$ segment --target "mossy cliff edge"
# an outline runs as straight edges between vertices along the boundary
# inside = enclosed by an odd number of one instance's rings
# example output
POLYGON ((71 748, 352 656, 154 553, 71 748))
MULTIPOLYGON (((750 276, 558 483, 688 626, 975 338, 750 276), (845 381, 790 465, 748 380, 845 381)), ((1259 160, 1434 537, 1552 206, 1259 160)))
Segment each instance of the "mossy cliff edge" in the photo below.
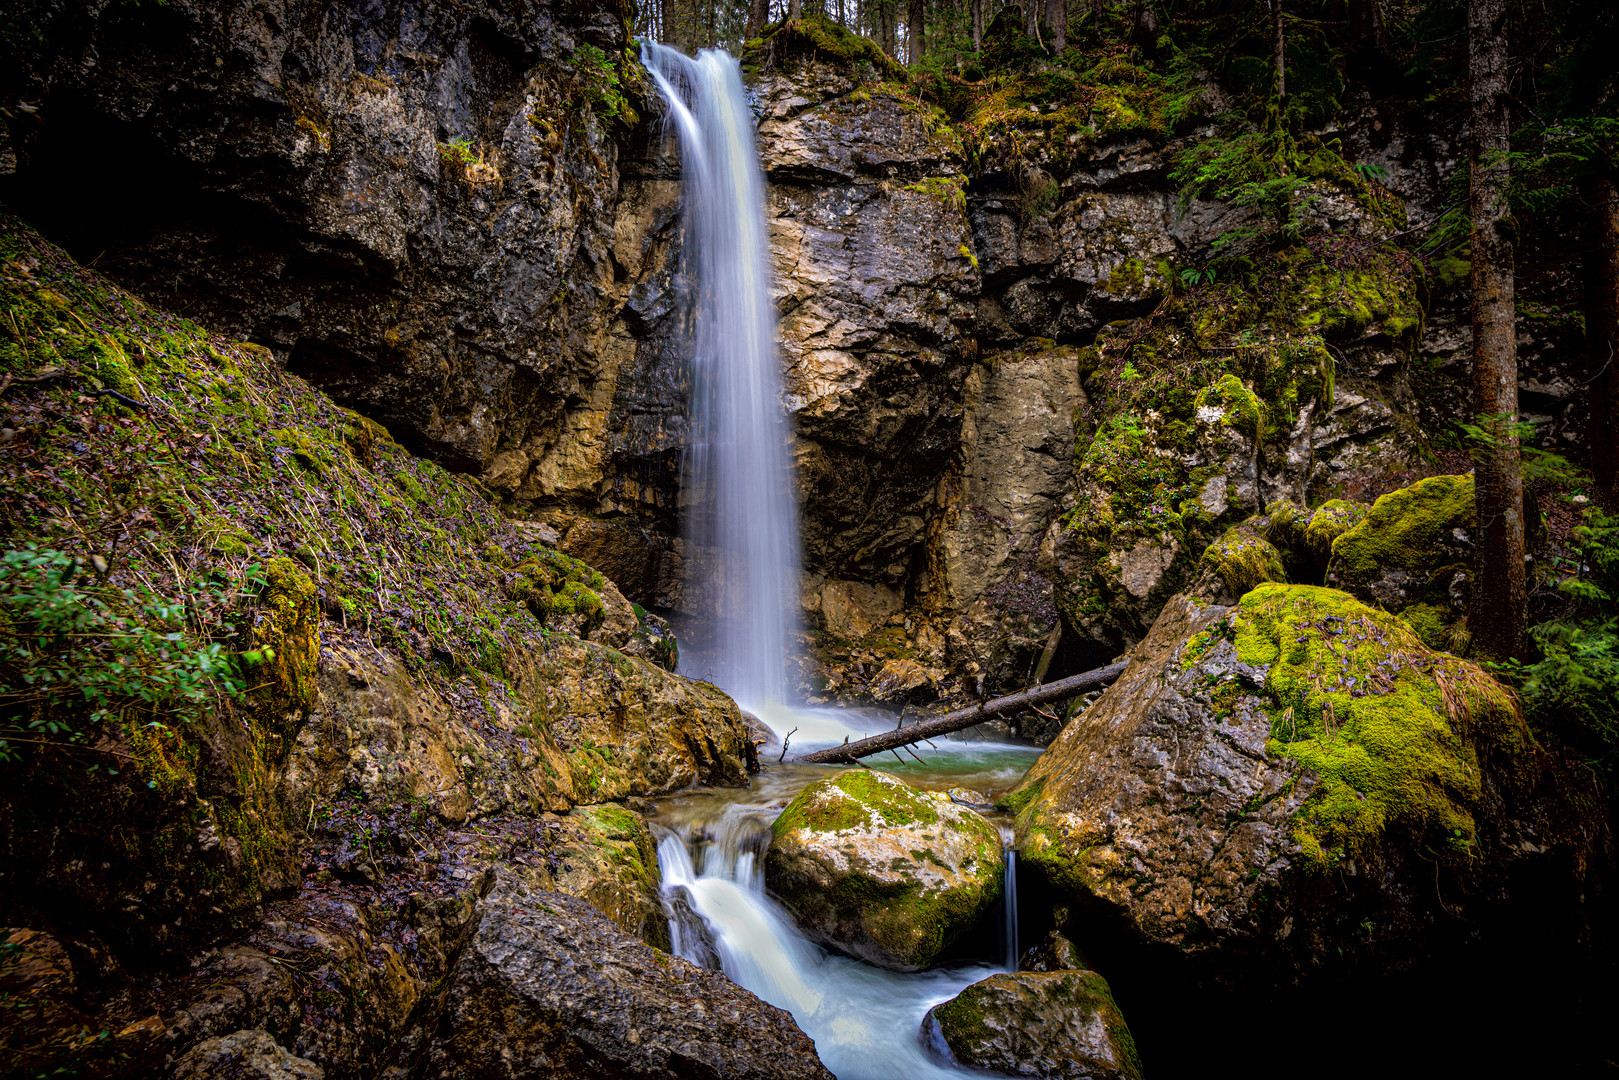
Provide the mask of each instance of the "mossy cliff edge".
MULTIPOLYGON (((86 270, 14 218, 0 216, 0 510, 8 539, 0 604, 4 717, 0 829, 10 870, 0 884, 0 921, 103 950, 108 964, 142 971, 259 925, 265 902, 289 906, 289 919, 333 890, 406 888, 451 897, 513 848, 493 838, 530 834, 531 881, 597 896, 631 932, 660 936, 652 845, 634 812, 597 807, 558 834, 543 825, 573 807, 745 779, 752 748, 736 707, 724 694, 618 650, 644 644, 649 624, 598 572, 517 532, 475 482, 408 454, 379 425, 337 406, 279 367, 265 349, 220 338, 189 321, 155 310, 86 270)), ((144 1027, 129 1042, 63 1052, 62 1064, 146 1060, 153 1047, 144 1027)), ((404 1023, 385 1009, 343 1024, 404 1023)), ((424 907, 396 932, 422 933, 424 907)), ((401 979, 429 977, 406 960, 401 979)))

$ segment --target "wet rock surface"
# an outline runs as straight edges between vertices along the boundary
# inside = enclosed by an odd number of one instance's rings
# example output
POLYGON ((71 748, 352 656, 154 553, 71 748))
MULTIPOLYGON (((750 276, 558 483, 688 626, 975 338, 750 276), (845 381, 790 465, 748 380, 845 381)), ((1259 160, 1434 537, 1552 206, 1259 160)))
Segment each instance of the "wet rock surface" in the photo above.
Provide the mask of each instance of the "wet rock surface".
MULTIPOLYGON (((1532 865, 1604 865, 1611 841, 1600 819, 1588 817, 1590 778, 1562 753, 1530 743, 1507 698, 1458 660, 1428 651, 1405 623, 1331 590, 1271 584, 1249 593, 1235 609, 1175 597, 1131 656, 1131 668, 1088 710, 1070 723, 1004 804, 1016 809, 1020 866, 1040 872, 1074 908, 1074 925, 1100 918, 1143 948, 1172 946, 1185 969, 1231 984, 1252 978, 1303 982, 1357 963, 1382 971, 1407 965, 1456 929, 1455 913, 1465 911, 1478 932, 1512 936, 1516 921, 1506 918, 1532 865)), ((1568 881, 1553 895, 1535 895, 1553 918, 1567 918, 1583 904, 1583 887, 1568 881)))
POLYGON ((1055 1080, 1140 1080, 1142 1072, 1134 1041, 1104 977, 1089 969, 997 974, 969 986, 956 997, 931 1009, 923 1021, 923 1034, 961 1065, 990 1072, 1055 1080))
POLYGON ((658 952, 620 932, 589 904, 567 896, 529 889, 501 870, 481 905, 480 925, 450 976, 445 1011, 431 1039, 423 1077, 451 1077, 666 1078, 670 1080, 738 1078, 829 1078, 816 1057, 813 1045, 783 1012, 759 1000, 719 974, 658 952))
POLYGON ((885 772, 853 769, 806 787, 775 820, 764 869, 767 886, 793 914, 805 934, 886 968, 909 970, 926 966, 966 931, 999 895, 1004 857, 998 833, 970 809, 917 790, 885 772))

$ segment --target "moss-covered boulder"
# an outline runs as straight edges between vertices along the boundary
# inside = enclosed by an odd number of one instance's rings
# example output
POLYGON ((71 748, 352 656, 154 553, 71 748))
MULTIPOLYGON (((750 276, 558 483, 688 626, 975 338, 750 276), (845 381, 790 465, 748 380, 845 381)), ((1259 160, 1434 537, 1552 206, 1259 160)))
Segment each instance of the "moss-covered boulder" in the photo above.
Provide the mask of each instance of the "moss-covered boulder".
POLYGON ((1115 684, 1063 732, 1003 803, 1015 812, 1021 867, 1041 873, 1076 910, 1120 926, 1140 946, 1170 946, 1212 979, 1290 979, 1359 964, 1369 969, 1401 965, 1471 919, 1505 932, 1500 903, 1540 873, 1561 904, 1583 905, 1580 867, 1602 864, 1601 837, 1581 821, 1596 794, 1589 776, 1537 744, 1515 708, 1514 697, 1475 665, 1427 648, 1402 620, 1334 589, 1264 583, 1227 608, 1174 597, 1115 684))
POLYGON ((766 882, 811 938, 846 950, 883 967, 908 971, 928 965, 971 926, 999 896, 1005 856, 998 833, 978 813, 914 789, 890 774, 867 769, 852 769, 805 787, 772 824, 773 842, 765 862, 766 882))
POLYGON ((555 891, 585 899, 627 933, 660 948, 668 948, 668 923, 659 898, 660 877, 653 837, 641 815, 618 803, 576 807, 563 820, 560 841, 550 855, 559 866, 548 887, 555 891))
POLYGON ((1049 1080, 1083 1077, 1092 1080, 1140 1080, 1142 1072, 1134 1041, 1105 979, 1093 970, 999 973, 967 987, 954 998, 931 1009, 923 1020, 923 1035, 933 1047, 967 1068, 1049 1080))
POLYGON ((1233 527, 1205 549, 1192 588, 1195 594, 1216 602, 1232 603, 1265 581, 1286 583, 1288 579, 1281 551, 1262 533, 1268 518, 1260 517, 1233 527))
MULTIPOLYGON (((1434 476, 1380 497, 1358 522, 1330 540, 1331 557, 1326 569, 1326 583, 1390 611, 1404 614, 1431 647, 1447 649, 1466 642, 1456 641, 1458 625, 1468 606, 1475 496, 1473 476, 1434 476)), ((1324 518, 1322 532, 1333 527, 1324 518)))
POLYGON ((1370 509, 1366 504, 1342 499, 1333 499, 1324 503, 1308 516, 1301 531, 1303 545, 1314 563, 1323 570, 1330 564, 1333 543, 1340 536, 1354 528, 1364 521, 1370 509))

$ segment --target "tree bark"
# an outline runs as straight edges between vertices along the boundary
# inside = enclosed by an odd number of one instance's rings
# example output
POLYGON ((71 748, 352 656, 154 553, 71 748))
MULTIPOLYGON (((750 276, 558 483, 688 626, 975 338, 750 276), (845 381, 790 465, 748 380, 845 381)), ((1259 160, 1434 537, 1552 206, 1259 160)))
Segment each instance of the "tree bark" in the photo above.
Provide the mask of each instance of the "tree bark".
POLYGON ((1054 56, 1060 57, 1066 47, 1067 20, 1067 0, 1046 0, 1046 21, 1050 36, 1050 44, 1054 56))
POLYGON ((768 22, 769 12, 769 0, 750 0, 744 34, 745 39, 752 39, 760 36, 768 22))
POLYGON ((1279 113, 1284 110, 1286 90, 1285 28, 1282 0, 1268 0, 1272 18, 1272 41, 1275 84, 1279 113))
POLYGON ((1516 429, 1518 406, 1515 312, 1514 224, 1508 203, 1509 141, 1507 41, 1505 31, 1506 0, 1469 0, 1470 233, 1471 237, 1472 355, 1476 422, 1485 434, 1474 450, 1476 494, 1475 561, 1470 626, 1477 651, 1497 660, 1521 655, 1526 637, 1526 583, 1522 477, 1516 429))
POLYGON ((1349 12, 1350 36, 1357 48, 1375 50, 1387 46, 1387 35, 1381 11, 1381 0, 1351 0, 1349 12))
POLYGON ((802 0, 789 0, 787 17, 791 20, 797 20, 801 19, 803 15, 802 6, 802 0))
POLYGON ((926 0, 909 0, 907 15, 907 42, 908 62, 911 67, 917 67, 921 62, 926 52, 926 14, 925 10, 926 0))
POLYGON ((859 758, 955 732, 1007 713, 1015 712, 1071 697, 1110 684, 1127 669, 1127 663, 1118 663, 1015 694, 996 699, 889 732, 795 758, 798 763, 851 763, 859 758))
POLYGON ((878 0, 877 11, 880 28, 880 43, 885 53, 891 56, 897 56, 898 51, 897 28, 897 10, 898 0, 878 0))
POLYGON ((985 0, 970 0, 973 48, 975 52, 982 50, 982 43, 985 30, 985 0))
POLYGON ((1598 501, 1609 511, 1619 511, 1619 187, 1612 176, 1604 174, 1591 183, 1588 196, 1592 209, 1592 246, 1587 265, 1587 293, 1586 316, 1590 364, 1588 446, 1598 501))
POLYGON ((1022 0, 1026 36, 1032 40, 1038 40, 1040 36, 1039 31, 1039 25, 1041 10, 1041 0, 1022 0))

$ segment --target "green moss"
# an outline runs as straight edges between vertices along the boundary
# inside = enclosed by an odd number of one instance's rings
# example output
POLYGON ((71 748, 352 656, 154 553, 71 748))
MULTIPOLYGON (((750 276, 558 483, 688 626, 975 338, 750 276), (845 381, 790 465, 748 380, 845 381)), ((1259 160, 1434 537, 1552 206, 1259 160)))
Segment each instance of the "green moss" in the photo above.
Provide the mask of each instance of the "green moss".
POLYGON ((1250 525, 1232 527, 1220 538, 1206 548, 1202 557, 1202 563, 1219 576, 1232 596, 1239 598, 1263 582, 1286 582, 1287 578, 1280 553, 1268 540, 1255 534, 1250 525))
POLYGON ((1340 499, 1334 499, 1322 504, 1309 518, 1303 529, 1302 538, 1307 549, 1319 566, 1326 567, 1331 557, 1333 544, 1336 539, 1364 521, 1370 509, 1366 504, 1340 499))
POLYGON ((1329 573, 1338 581, 1351 584, 1371 579, 1387 568, 1396 567, 1426 576, 1432 570, 1436 549, 1448 533, 1472 529, 1474 509, 1474 484, 1472 475, 1430 477, 1379 498, 1359 523, 1332 540, 1329 573))
POLYGON ((1219 409, 1223 414, 1220 422, 1234 428, 1250 438, 1257 438, 1260 433, 1262 406, 1258 396, 1234 374, 1227 373, 1212 385, 1199 392, 1194 404, 1198 410, 1219 409))
POLYGON ((1104 1049, 1091 1043, 1097 1028, 1122 1061, 1103 1070, 1121 1080, 1139 1080, 1141 1073, 1140 1055, 1106 979, 1096 972, 1084 969, 1050 972, 998 973, 965 988, 959 995, 931 1010, 945 1041, 960 1062, 970 1067, 987 1067, 992 1063, 986 1054, 1005 1049, 1009 1030, 1024 1028, 1026 1037, 1037 1033, 1043 1023, 1061 1020, 1066 1026, 1087 1031, 1085 1051, 1095 1052, 1104 1049))
POLYGON ((813 832, 841 831, 849 828, 936 824, 940 820, 932 799, 888 774, 868 769, 853 769, 806 787, 783 811, 772 826, 775 835, 800 828, 813 832))
POLYGON ((745 43, 743 57, 744 65, 759 65, 768 57, 779 65, 795 60, 808 60, 834 64, 861 73, 863 69, 881 77, 905 83, 911 76, 906 68, 884 52, 875 41, 853 33, 834 20, 821 13, 812 13, 796 20, 783 20, 762 37, 745 43))
POLYGON ((1476 839, 1475 809, 1483 795, 1480 757, 1485 750, 1511 759, 1527 753, 1531 744, 1511 694, 1474 665, 1430 651, 1404 621, 1329 588, 1265 584, 1248 593, 1230 618, 1228 631, 1243 663, 1269 668, 1264 691, 1273 722, 1267 750, 1300 763, 1316 773, 1315 790, 1295 817, 1293 831, 1307 865, 1319 871, 1369 849, 1391 830, 1403 831, 1439 857, 1469 857, 1476 839))
POLYGON ((319 612, 316 602, 316 588, 302 567, 290 558, 273 559, 266 568, 267 587, 263 600, 265 613, 254 633, 255 646, 268 656, 268 674, 273 686, 267 687, 277 707, 304 713, 313 706, 316 695, 315 675, 320 651, 319 612))

